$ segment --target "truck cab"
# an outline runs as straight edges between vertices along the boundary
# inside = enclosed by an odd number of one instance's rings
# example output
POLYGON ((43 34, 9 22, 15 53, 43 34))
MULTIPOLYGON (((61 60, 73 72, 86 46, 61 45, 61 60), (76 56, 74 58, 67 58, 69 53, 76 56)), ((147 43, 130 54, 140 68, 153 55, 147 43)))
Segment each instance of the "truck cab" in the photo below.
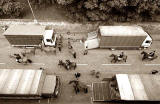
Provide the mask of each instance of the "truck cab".
POLYGON ((55 47, 56 43, 56 39, 57 37, 55 33, 54 34, 54 30, 45 30, 45 33, 43 37, 44 37, 43 40, 45 46, 51 46, 55 47))
POLYGON ((152 39, 149 34, 148 36, 147 34, 147 36, 143 43, 142 42, 142 47, 145 48, 151 47, 150 46, 152 43, 152 39))

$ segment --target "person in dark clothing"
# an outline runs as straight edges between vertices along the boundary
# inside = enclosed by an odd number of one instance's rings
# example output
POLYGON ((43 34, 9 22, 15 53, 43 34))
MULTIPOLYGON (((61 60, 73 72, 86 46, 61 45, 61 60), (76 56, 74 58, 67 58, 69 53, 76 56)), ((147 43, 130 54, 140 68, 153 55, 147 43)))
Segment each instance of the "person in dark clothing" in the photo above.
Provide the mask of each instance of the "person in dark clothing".
POLYGON ((119 58, 123 58, 124 54, 124 52, 122 52, 119 56, 119 58))
POLYGON ((152 57, 154 57, 155 53, 155 51, 153 51, 148 54, 152 57))
POLYGON ((16 62, 21 63, 20 60, 21 59, 22 59, 20 55, 18 54, 14 54, 14 55, 16 58, 16 62))
POLYGON ((87 55, 88 53, 88 46, 86 46, 86 49, 84 51, 84 55, 87 55))
POLYGON ((76 52, 75 53, 74 51, 73 56, 76 60, 76 52))
POLYGON ((78 78, 81 76, 81 73, 77 72, 76 74, 75 72, 75 77, 78 78))

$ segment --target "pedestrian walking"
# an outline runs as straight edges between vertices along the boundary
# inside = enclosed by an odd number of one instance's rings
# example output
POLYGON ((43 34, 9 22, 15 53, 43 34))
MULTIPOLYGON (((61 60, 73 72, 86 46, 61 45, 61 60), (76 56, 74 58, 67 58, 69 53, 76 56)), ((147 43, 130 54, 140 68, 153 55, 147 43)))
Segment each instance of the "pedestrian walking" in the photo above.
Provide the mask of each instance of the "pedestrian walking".
POLYGON ((84 55, 87 55, 88 53, 88 47, 87 45, 84 51, 84 55))

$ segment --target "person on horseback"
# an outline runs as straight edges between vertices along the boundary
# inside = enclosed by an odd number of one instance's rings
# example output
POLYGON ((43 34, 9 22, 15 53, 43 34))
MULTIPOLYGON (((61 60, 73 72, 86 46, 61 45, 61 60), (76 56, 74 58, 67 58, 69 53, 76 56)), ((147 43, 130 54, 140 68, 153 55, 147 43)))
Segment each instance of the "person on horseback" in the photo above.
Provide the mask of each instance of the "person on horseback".
POLYGON ((154 57, 155 53, 155 51, 153 51, 149 53, 149 56, 154 57))
POLYGON ((16 62, 21 63, 20 60, 21 59, 23 58, 18 54, 14 54, 14 55, 16 58, 16 62))
POLYGON ((123 58, 124 54, 124 52, 121 52, 120 56, 119 54, 119 58, 123 58))

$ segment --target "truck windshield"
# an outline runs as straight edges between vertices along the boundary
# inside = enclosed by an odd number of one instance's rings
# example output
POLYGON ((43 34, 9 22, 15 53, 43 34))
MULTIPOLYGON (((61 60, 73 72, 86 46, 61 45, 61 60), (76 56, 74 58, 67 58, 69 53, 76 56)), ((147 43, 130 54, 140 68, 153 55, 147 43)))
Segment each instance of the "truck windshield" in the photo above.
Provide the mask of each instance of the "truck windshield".
POLYGON ((52 40, 50 39, 46 39, 47 42, 51 42, 52 44, 52 40))

